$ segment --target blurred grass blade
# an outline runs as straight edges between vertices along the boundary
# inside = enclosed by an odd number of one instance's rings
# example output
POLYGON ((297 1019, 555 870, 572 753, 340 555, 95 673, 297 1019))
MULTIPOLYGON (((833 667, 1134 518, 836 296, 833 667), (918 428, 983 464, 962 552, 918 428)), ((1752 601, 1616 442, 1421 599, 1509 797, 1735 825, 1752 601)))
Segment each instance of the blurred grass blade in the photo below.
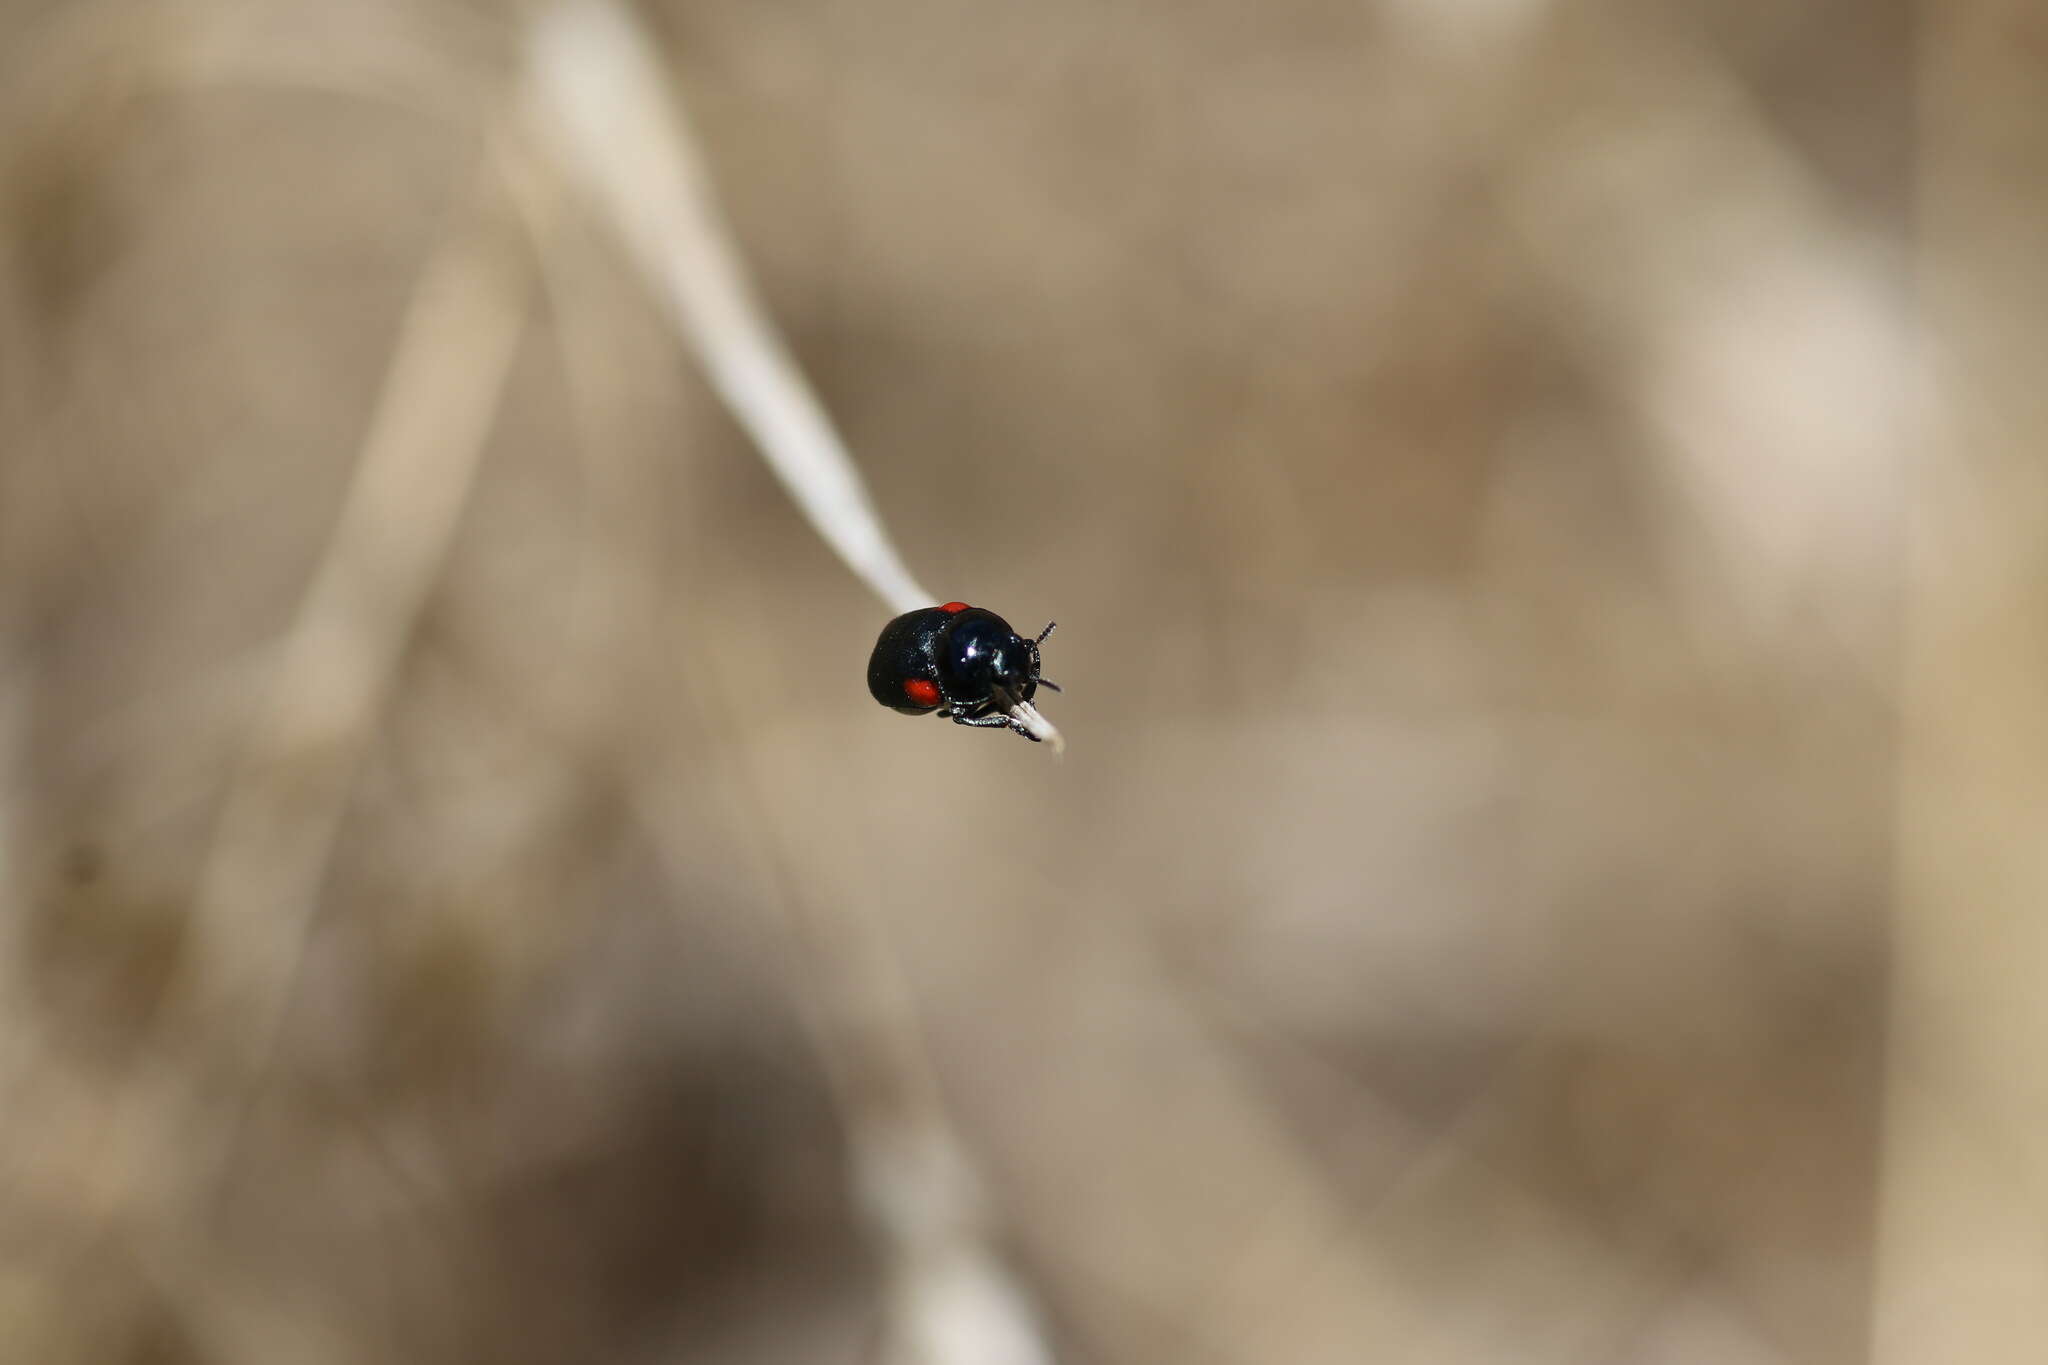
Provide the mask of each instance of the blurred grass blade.
POLYGON ((573 0, 547 9, 534 23, 527 48, 539 119, 555 152, 620 234, 630 255, 703 361, 712 383, 817 531, 894 612, 907 611, 938 600, 917 583, 893 544, 849 453, 753 293, 714 201, 700 155, 648 44, 623 9, 604 0, 573 0))

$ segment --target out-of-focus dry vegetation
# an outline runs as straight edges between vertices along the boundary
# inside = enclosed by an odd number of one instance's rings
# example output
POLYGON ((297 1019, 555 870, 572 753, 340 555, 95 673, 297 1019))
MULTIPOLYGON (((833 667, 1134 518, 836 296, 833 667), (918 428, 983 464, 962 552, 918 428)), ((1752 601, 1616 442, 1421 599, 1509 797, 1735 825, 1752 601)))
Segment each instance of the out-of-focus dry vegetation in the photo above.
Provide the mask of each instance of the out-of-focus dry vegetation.
POLYGON ((905 0, 662 0, 649 10, 763 287, 929 583, 1058 633, 1047 658, 1071 754, 879 713, 858 680, 882 612, 809 533, 719 409, 600 223, 488 152, 515 88, 520 10, 418 2, 0 1, 0 1350, 6 1362, 905 1362, 895 1321, 940 1267, 902 1222, 934 1218, 1005 1263, 1064 1362, 2036 1362, 2048 1351, 2044 568, 2048 534, 2048 25, 2028 4, 1565 0, 957 5, 905 0), (950 1132, 986 1207, 935 1190, 918 1134, 950 1132))

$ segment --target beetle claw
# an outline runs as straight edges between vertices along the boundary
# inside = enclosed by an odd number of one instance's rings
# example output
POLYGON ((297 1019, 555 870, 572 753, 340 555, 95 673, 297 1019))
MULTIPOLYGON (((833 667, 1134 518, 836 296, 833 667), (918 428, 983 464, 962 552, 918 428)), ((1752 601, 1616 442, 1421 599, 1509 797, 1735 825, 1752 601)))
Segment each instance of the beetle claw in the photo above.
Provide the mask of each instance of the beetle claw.
POLYGON ((1020 699, 1011 699, 1005 709, 1016 730, 1036 742, 1051 742, 1055 753, 1064 753, 1064 739, 1056 727, 1042 716, 1030 702, 1020 699))

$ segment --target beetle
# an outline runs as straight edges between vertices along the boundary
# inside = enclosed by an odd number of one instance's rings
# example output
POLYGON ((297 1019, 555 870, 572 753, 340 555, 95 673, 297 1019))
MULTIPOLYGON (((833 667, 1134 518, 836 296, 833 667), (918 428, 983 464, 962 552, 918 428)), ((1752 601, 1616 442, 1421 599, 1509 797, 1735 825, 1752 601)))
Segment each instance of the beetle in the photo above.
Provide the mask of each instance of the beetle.
POLYGON ((1051 622, 1034 638, 1023 637, 994 612, 954 600, 935 607, 920 608, 894 618, 881 631, 869 662, 867 677, 871 694, 879 704, 905 714, 935 714, 967 727, 1006 727, 1036 742, 1058 735, 1030 704, 1040 685, 1057 692, 1060 686, 1041 676, 1040 646, 1057 625, 1051 622))

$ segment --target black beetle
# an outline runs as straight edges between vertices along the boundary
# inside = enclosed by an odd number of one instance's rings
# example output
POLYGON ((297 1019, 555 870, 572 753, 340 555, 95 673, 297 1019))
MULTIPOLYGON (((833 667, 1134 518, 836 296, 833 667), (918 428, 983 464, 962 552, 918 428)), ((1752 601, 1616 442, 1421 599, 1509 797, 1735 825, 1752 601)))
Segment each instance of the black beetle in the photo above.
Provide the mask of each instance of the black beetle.
POLYGON ((1058 735, 1030 704, 1039 685, 1059 692, 1058 685, 1041 677, 1040 646, 1057 624, 1050 622, 1036 638, 1024 638, 996 613, 956 601, 904 613, 882 629, 869 663, 867 677, 871 694, 880 705, 907 714, 936 714, 970 727, 1006 727, 1036 742, 1058 735))

